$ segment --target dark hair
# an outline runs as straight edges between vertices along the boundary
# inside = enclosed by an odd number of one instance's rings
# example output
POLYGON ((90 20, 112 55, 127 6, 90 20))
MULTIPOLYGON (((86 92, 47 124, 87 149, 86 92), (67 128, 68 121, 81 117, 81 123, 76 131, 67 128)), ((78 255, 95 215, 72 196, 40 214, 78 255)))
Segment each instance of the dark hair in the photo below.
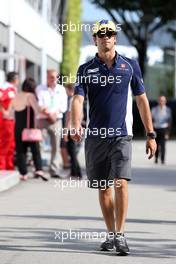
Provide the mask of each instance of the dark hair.
POLYGON ((67 85, 66 83, 66 88, 70 91, 74 91, 74 85, 72 83, 68 83, 67 85))
POLYGON ((27 80, 26 78, 22 84, 22 91, 31 93, 35 93, 36 84, 35 80, 31 78, 27 78, 27 80))
POLYGON ((10 72, 8 72, 6 78, 7 82, 11 82, 15 81, 18 76, 18 73, 14 71, 10 72))

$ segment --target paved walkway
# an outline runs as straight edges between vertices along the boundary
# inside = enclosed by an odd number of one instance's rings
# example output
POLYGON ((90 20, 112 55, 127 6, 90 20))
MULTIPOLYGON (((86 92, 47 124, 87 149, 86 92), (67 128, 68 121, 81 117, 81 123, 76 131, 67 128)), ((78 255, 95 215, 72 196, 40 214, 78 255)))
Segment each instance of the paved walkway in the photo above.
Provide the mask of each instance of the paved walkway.
MULTIPOLYGON (((53 179, 48 182, 33 179, 19 184, 10 190, 0 193, 0 264, 52 264, 101 263, 101 264, 110 263, 126 264, 132 263, 139 264, 148 263, 171 264, 175 263, 176 251, 176 234, 175 230, 176 220, 176 212, 175 208, 176 200, 176 164, 174 155, 176 148, 176 143, 171 141, 168 145, 168 157, 166 166, 158 165, 154 165, 152 161, 148 162, 144 156, 145 147, 143 141, 134 142, 133 149, 135 153, 133 164, 133 180, 130 184, 129 188, 130 198, 128 218, 126 226, 126 233, 132 253, 129 257, 121 257, 115 256, 115 252, 111 252, 105 253, 98 251, 99 245, 104 233, 105 229, 97 199, 97 191, 86 188, 79 188, 77 181, 75 187, 66 187, 67 182, 63 180, 55 181, 53 179), (96 233, 92 232, 98 232, 102 234, 101 238, 95 239, 96 233), (71 231, 72 237, 65 238, 71 231), (84 238, 86 231, 88 240, 84 238), (65 187, 62 191, 63 185, 65 183, 65 187), (60 238, 64 239, 63 244, 60 238)), ((84 163, 80 152, 80 157, 83 165, 84 163)))

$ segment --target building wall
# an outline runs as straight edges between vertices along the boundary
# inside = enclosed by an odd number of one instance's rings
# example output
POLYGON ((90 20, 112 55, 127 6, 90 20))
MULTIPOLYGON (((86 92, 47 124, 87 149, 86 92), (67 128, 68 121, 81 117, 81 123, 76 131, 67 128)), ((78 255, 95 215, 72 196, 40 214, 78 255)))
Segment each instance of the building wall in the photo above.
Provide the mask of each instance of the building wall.
MULTIPOLYGON (((23 0, 5 0, 7 1, 0 0, 0 6, 1 4, 0 13, 0 53, 3 49, 8 49, 9 43, 9 27, 11 27, 14 32, 14 52, 18 57, 23 59, 32 63, 38 67, 42 67, 42 50, 45 50, 46 56, 47 68, 59 69, 59 65, 62 60, 62 37, 60 33, 46 20, 42 17, 41 13, 37 12, 27 1, 23 0)), ((2 57, 0 57, 0 67, 2 70, 2 57)))

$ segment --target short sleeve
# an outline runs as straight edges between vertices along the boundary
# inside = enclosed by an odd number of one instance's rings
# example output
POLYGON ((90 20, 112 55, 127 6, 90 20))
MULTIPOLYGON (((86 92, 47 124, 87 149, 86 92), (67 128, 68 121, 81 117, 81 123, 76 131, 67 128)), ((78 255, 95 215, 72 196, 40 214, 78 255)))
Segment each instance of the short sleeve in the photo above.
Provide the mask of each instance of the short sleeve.
POLYGON ((74 89, 74 95, 80 95, 85 97, 87 93, 86 87, 85 76, 83 74, 83 68, 84 67, 80 66, 77 73, 76 81, 74 89))
POLYGON ((134 61, 133 66, 133 73, 131 81, 131 85, 132 91, 134 96, 137 96, 142 94, 145 93, 145 89, 143 80, 140 68, 138 63, 136 62, 138 61, 134 61))

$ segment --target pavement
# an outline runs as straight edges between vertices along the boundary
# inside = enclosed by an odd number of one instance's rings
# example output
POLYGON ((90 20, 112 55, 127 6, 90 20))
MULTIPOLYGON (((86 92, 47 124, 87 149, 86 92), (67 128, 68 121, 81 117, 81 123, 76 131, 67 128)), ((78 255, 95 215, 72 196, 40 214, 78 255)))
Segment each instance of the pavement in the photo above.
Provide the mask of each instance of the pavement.
MULTIPOLYGON (((52 179, 48 182, 44 182, 40 179, 30 179, 26 182, 21 182, 17 185, 9 190, 0 193, 0 264, 56 264, 95 263, 142 264, 148 263, 173 264, 176 260, 176 211, 175 207, 176 201, 176 161, 175 157, 176 141, 169 141, 167 147, 167 156, 166 165, 159 164, 155 165, 153 161, 148 161, 145 152, 145 145, 144 141, 134 141, 133 146, 133 161, 132 180, 129 185, 129 208, 126 226, 126 234, 131 251, 131 255, 126 257, 120 257, 116 256, 115 252, 99 252, 99 246, 106 230, 99 207, 97 191, 85 187, 86 178, 80 181, 56 180, 52 179)), ((83 149, 79 155, 82 166, 84 167, 83 149)))
POLYGON ((13 171, 0 170, 0 192, 7 190, 13 187, 17 184, 19 183, 20 179, 19 173, 17 171, 11 170, 13 171))

